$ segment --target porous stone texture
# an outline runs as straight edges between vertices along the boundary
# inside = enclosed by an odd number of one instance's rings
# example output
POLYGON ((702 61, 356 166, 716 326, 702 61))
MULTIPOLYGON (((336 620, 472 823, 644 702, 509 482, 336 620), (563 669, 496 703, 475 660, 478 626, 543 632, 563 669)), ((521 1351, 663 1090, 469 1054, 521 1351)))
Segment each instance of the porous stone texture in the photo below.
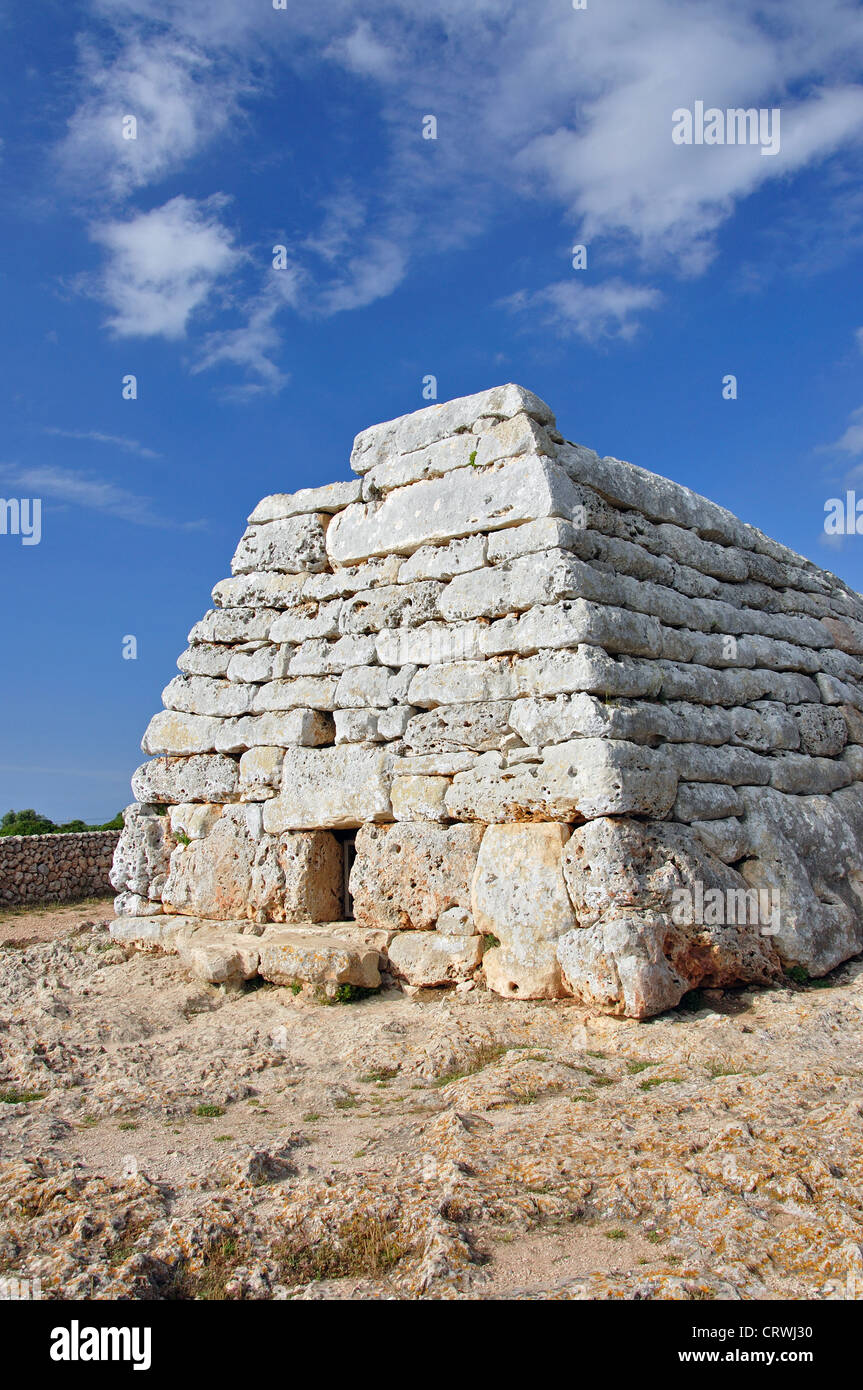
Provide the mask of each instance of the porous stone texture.
POLYGON ((356 858, 349 876, 356 920, 368 926, 392 926, 400 929, 428 930, 434 927, 441 914, 453 907, 470 908, 471 883, 485 827, 474 824, 442 826, 420 822, 405 822, 391 826, 365 825, 356 836, 356 858))
POLYGON ((360 928, 385 934, 380 963, 410 987, 481 984, 510 998, 576 997, 606 1011, 642 1017, 671 1007, 696 986, 765 981, 791 966, 821 976, 863 948, 863 599, 840 580, 682 485, 561 438, 549 407, 521 387, 508 385, 420 410, 361 432, 350 457, 355 479, 268 497, 252 510, 228 576, 213 587, 213 606, 193 629, 142 743, 150 758, 132 779, 136 800, 117 852, 118 912, 133 923, 183 915, 222 934, 205 949, 199 926, 184 958, 211 983, 242 979, 252 960, 216 923, 336 923, 345 914, 343 841, 357 834, 349 888, 360 928), (771 922, 730 920, 731 904, 768 896, 771 922), (723 898, 723 913, 680 913, 680 894, 723 898))
POLYGON ((120 831, 95 831, 77 833, 0 837, 0 902, 6 905, 61 901, 88 896, 98 896, 110 892, 112 863, 120 836, 120 831))

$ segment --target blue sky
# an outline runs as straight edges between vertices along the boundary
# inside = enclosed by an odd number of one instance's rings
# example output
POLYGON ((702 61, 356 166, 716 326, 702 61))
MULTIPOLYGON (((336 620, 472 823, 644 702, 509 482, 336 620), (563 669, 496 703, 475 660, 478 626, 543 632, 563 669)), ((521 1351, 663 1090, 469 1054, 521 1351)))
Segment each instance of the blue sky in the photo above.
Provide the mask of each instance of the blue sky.
POLYGON ((32 805, 55 818, 106 819, 127 802, 142 733, 259 497, 348 476, 351 438, 364 426, 423 406, 422 377, 436 375, 439 400, 515 380, 549 401, 565 436, 685 482, 862 588, 861 536, 825 537, 825 500, 863 484, 863 6, 846 0, 726 0, 591 0, 577 12, 569 0, 440 0, 434 4, 292 0, 280 11, 268 0, 40 0, 38 7, 0 1, 6 39, 0 59, 0 291, 2 295, 0 497, 43 499, 41 543, 0 534, 4 668, 0 738, 0 810, 32 805), (695 105, 780 109, 781 147, 773 157, 754 146, 675 145, 671 113, 695 105), (588 245, 587 270, 571 268, 573 244, 588 245), (722 400, 724 375, 738 377, 738 399, 722 400), (137 377, 138 399, 122 399, 122 378, 137 377), (137 637, 138 659, 122 659, 125 635, 137 637), (437 140, 422 139, 424 116, 436 116, 437 140), (273 270, 273 246, 286 246, 287 268, 273 270), (136 140, 121 134, 127 115, 137 119, 136 140))

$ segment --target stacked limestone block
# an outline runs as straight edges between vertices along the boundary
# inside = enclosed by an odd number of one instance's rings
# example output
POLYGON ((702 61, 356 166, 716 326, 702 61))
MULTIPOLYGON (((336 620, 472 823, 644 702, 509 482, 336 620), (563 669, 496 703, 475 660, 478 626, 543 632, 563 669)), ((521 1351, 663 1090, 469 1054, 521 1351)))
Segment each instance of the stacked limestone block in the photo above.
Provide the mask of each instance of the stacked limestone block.
POLYGON ((350 457, 356 480, 265 498, 255 509, 211 609, 196 626, 142 744, 152 759, 134 774, 135 797, 113 868, 121 938, 178 951, 206 978, 376 984, 381 965, 413 987, 484 980, 497 993, 522 998, 573 996, 608 1010, 643 1017, 673 1005, 692 987, 770 980, 791 964, 820 976, 863 948, 863 599, 834 577, 681 485, 563 440, 547 405, 511 384, 417 412, 360 433, 350 457), (771 901, 769 921, 680 907, 682 889, 696 903, 771 901), (344 855, 355 853, 349 877, 354 918, 344 921, 344 855))

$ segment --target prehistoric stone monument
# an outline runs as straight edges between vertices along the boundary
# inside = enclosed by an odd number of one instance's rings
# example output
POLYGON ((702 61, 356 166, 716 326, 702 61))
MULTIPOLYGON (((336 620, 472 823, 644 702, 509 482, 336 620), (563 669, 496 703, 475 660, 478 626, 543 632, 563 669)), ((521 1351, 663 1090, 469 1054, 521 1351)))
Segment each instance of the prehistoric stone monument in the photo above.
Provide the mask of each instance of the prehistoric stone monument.
POLYGON ((376 987, 382 969, 411 986, 482 981, 499 994, 521 998, 571 996, 637 1018, 674 1006, 691 987, 769 981, 790 965, 820 976, 863 948, 863 600, 844 583, 683 486, 561 439, 549 407, 528 391, 509 385, 428 408, 361 432, 351 455, 356 480, 265 498, 255 509, 211 609, 196 626, 142 743, 151 760, 138 769, 113 870, 121 940, 175 953, 204 979, 228 983, 253 977, 334 990, 341 984, 376 987))

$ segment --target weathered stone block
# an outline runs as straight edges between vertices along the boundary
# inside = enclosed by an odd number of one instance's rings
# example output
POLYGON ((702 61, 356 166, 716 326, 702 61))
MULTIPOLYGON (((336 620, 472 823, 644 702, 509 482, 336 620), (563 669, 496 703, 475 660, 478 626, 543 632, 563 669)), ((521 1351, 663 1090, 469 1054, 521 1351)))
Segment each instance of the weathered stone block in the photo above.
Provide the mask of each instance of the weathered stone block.
POLYGON ((471 909, 477 932, 496 939, 485 958, 487 984, 496 992, 519 998, 554 998, 564 993, 555 947, 558 938, 575 926, 576 921, 561 870, 561 855, 571 833, 571 826, 559 824, 507 824, 489 826, 483 839, 472 884, 471 909))
POLYGON ((356 919, 365 925, 427 930, 433 928, 439 916, 450 907, 470 908, 470 888, 484 827, 466 824, 449 827, 424 823, 402 823, 390 827, 365 825, 356 836, 356 857, 349 877, 356 919))
POLYGON ((386 821, 392 818, 390 796, 392 755, 382 750, 364 748, 353 745, 339 745, 331 748, 287 750, 283 767, 283 790, 280 796, 266 803, 264 810, 264 827, 270 833, 290 829, 357 827, 368 821, 386 821))

